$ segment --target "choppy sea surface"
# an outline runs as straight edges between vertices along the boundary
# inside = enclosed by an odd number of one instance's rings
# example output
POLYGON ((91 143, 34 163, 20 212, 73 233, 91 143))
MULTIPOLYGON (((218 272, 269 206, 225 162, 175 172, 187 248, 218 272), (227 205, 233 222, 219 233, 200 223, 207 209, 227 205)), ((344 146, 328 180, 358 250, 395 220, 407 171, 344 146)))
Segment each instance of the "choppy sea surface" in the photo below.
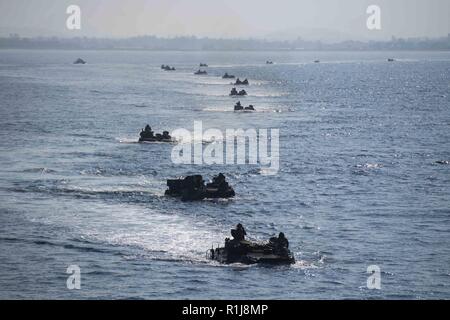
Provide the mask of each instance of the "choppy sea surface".
POLYGON ((189 52, 1 50, 0 55, 0 298, 118 299, 450 299, 450 164, 450 78, 450 52, 189 52), (280 132, 280 169, 276 176, 265 176, 260 165, 179 165, 171 163, 172 144, 136 144, 140 129, 148 123, 158 132, 184 127, 192 131, 194 120, 202 120, 204 128, 278 128, 280 132), (263 240, 281 231, 285 232, 298 263, 282 267, 222 265, 206 260, 206 251, 213 245, 222 244, 230 229, 240 221, 252 239, 263 240), (164 197, 166 179, 198 172, 208 178, 223 171, 238 194, 234 200, 187 203, 164 197), (220 79, 225 72, 249 79, 248 96, 239 100, 245 105, 254 104, 257 113, 233 113, 235 99, 229 97, 230 80, 220 79), (81 290, 67 290, 67 266, 78 265, 81 270, 81 290), (381 268, 381 290, 369 290, 366 286, 370 264, 381 268), (193 76, 200 62, 209 63, 207 76, 193 76), (169 64, 178 70, 164 73, 159 65, 169 64), (85 65, 73 65, 78 56, 89 62, 85 65), (266 65, 265 60, 274 60, 274 65, 266 65))

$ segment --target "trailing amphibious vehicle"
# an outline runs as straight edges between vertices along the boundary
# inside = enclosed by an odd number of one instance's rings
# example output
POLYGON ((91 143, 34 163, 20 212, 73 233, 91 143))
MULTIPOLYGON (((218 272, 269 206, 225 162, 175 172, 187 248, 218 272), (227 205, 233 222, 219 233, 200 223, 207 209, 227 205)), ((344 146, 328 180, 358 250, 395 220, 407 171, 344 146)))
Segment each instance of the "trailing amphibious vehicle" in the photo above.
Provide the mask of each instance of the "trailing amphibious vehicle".
POLYGON ((161 69, 162 69, 166 71, 174 71, 177 70, 173 67, 168 66, 170 65, 161 65, 161 69))
POLYGON ((235 83, 233 84, 237 86, 240 85, 249 85, 249 83, 248 79, 246 79, 242 81, 238 78, 237 78, 235 83))
POLYGON ((86 64, 86 61, 82 60, 84 59, 79 58, 73 63, 76 64, 86 64))
POLYGON ((255 111, 255 109, 253 105, 249 105, 248 107, 244 107, 239 100, 235 105, 234 107, 234 111, 237 112, 250 112, 255 111))
POLYGON ((182 201, 198 201, 206 199, 231 198, 235 196, 235 192, 232 187, 228 183, 224 175, 221 173, 213 178, 211 182, 206 184, 201 175, 188 176, 181 179, 167 180, 167 184, 168 188, 165 192, 165 196, 180 197, 182 201))
POLYGON ((236 263, 249 264, 287 265, 295 263, 295 257, 289 249, 289 243, 283 233, 280 233, 278 237, 273 237, 266 243, 259 243, 245 240, 246 231, 241 224, 237 224, 236 229, 232 229, 231 232, 233 239, 226 238, 224 247, 212 248, 207 252, 207 257, 212 260, 218 261, 219 263, 228 264, 236 263))
POLYGON ((200 69, 193 74, 198 75, 207 75, 207 71, 203 70, 200 70, 200 69))
POLYGON ((243 96, 247 95, 247 92, 244 90, 237 91, 237 89, 236 88, 232 88, 231 93, 230 91, 230 96, 243 96))
POLYGON ((175 142, 175 141, 170 135, 168 131, 164 131, 162 134, 156 133, 158 134, 154 134, 154 133, 149 125, 148 124, 145 128, 141 130, 140 135, 139 142, 175 142))
POLYGON ((233 79, 236 77, 233 75, 231 75, 227 73, 226 73, 221 77, 224 79, 233 79))

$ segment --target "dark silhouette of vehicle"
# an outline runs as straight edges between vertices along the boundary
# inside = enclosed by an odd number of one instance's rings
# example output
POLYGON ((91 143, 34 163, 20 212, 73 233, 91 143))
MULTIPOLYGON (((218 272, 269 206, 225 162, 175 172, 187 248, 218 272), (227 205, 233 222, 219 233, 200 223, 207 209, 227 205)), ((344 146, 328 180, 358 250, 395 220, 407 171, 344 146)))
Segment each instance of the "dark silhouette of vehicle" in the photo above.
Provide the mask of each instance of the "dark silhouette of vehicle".
POLYGON ((140 135, 139 142, 175 142, 175 141, 170 135, 168 131, 164 131, 162 134, 156 133, 158 134, 154 134, 154 133, 149 125, 146 125, 145 129, 142 129, 140 135))
POLYGON ((242 106, 241 102, 239 101, 235 104, 234 109, 234 111, 239 112, 248 112, 255 111, 255 109, 253 105, 250 105, 247 107, 242 106))
POLYGON ((166 71, 174 71, 177 70, 173 67, 168 66, 170 65, 162 65, 161 68, 162 69, 166 71))
POLYGON ((231 230, 232 239, 226 238, 224 247, 212 248, 207 252, 207 257, 212 260, 225 264, 239 263, 246 264, 254 264, 287 265, 295 263, 295 257, 289 249, 289 242, 282 232, 278 237, 273 237, 266 243, 260 243, 249 241, 245 239, 246 232, 244 228, 241 224, 238 224, 235 229, 231 230))
POLYGON ((203 71, 199 69, 199 70, 194 73, 196 75, 207 75, 207 71, 203 70, 203 71))
POLYGON ((169 180, 167 180, 167 184, 168 188, 165 192, 165 196, 180 197, 182 201, 198 201, 206 199, 231 198, 235 196, 235 191, 228 183, 224 175, 221 173, 214 177, 210 183, 206 184, 201 175, 188 176, 184 178, 169 180))
POLYGON ((230 75, 227 73, 226 73, 221 77, 224 79, 233 79, 236 77, 234 75, 230 75))
POLYGON ((86 61, 82 60, 84 59, 79 58, 73 63, 76 64, 86 64, 86 61))
POLYGON ((233 84, 237 86, 240 85, 249 85, 249 83, 248 79, 246 79, 242 81, 238 78, 237 78, 235 83, 233 84))
POLYGON ((241 90, 238 92, 236 88, 233 88, 230 93, 230 96, 243 96, 247 95, 247 92, 245 90, 241 90))

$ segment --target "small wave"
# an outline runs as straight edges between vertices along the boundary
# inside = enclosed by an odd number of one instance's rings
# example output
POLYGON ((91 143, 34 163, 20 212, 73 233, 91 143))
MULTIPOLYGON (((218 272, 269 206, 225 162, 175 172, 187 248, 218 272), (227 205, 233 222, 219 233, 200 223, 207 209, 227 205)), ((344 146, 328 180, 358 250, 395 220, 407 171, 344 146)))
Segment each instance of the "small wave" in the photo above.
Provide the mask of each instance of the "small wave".
POLYGON ((229 82, 217 80, 213 80, 210 78, 197 78, 193 79, 189 82, 193 82, 195 84, 202 85, 221 86, 230 84, 229 82))
MULTIPOLYGON (((206 90, 191 90, 187 91, 179 90, 173 90, 174 93, 181 94, 190 96, 207 97, 217 97, 223 98, 227 97, 235 99, 237 96, 230 96, 229 90, 225 90, 222 92, 209 92, 206 90)), ((255 98, 278 98, 282 97, 286 95, 285 93, 265 93, 252 91, 251 89, 247 89, 248 95, 244 96, 238 96, 239 99, 245 99, 254 97, 255 98)))
POLYGON ((293 267, 291 268, 304 270, 307 269, 315 269, 319 268, 318 266, 311 262, 310 262, 303 260, 296 260, 294 264, 290 266, 293 267))
POLYGON ((120 143, 127 144, 137 144, 140 142, 135 138, 121 138, 117 137, 114 139, 120 143))
POLYGON ((217 93, 208 92, 196 91, 198 92, 192 91, 187 91, 177 90, 173 90, 174 93, 190 96, 198 96, 217 97, 225 97, 229 96, 229 94, 225 92, 226 93, 221 93, 215 92, 217 93))
POLYGON ((95 167, 91 168, 85 169, 79 171, 80 175, 87 176, 94 176, 109 177, 124 176, 128 177, 143 176, 158 176, 158 171, 154 170, 145 169, 144 171, 140 171, 126 170, 122 168, 95 167))
POLYGON ((116 137, 115 140, 123 144, 138 144, 142 145, 149 144, 165 144, 169 145, 178 143, 176 141, 170 142, 152 141, 153 142, 147 141, 140 142, 135 138, 122 138, 116 137))
POLYGON ((20 242, 24 240, 18 238, 4 237, 0 237, 0 241, 11 242, 20 242))
POLYGON ((93 138, 94 137, 95 139, 95 136, 84 133, 70 133, 67 135, 75 137, 89 138, 93 138))
POLYGON ((43 174, 48 173, 56 173, 56 171, 48 168, 29 168, 31 169, 26 169, 21 172, 28 173, 39 173, 43 174))
POLYGON ((61 246, 66 249, 68 249, 75 250, 83 252, 105 253, 108 253, 119 254, 117 251, 113 250, 107 249, 91 246, 81 246, 70 244, 65 244, 61 246))
POLYGON ((267 167, 264 167, 259 169, 259 173, 262 175, 276 175, 278 173, 278 169, 275 169, 267 167))
POLYGON ((355 166, 356 169, 352 171, 353 174, 358 175, 366 176, 370 174, 372 173, 370 172, 378 172, 374 170, 383 168, 383 166, 382 164, 372 163, 367 163, 365 164, 359 164, 355 166))
POLYGON ((82 272, 86 275, 94 276, 111 275, 118 275, 118 273, 117 272, 102 270, 96 270, 92 271, 82 272))
MULTIPOLYGON (((94 243, 88 243, 91 245, 87 246, 77 245, 69 243, 66 243, 58 241, 44 240, 29 239, 7 238, 0 238, 0 240, 5 241, 15 242, 30 243, 39 246, 49 246, 60 247, 66 249, 76 250, 84 252, 110 253, 117 254, 117 251, 100 247, 96 247, 94 243)), ((73 242, 70 239, 69 242, 73 242)))
POLYGON ((361 164, 356 165, 356 168, 361 168, 372 169, 376 169, 384 167, 380 164, 374 163, 367 163, 365 164, 359 165, 361 164))
POLYGON ((71 157, 78 157, 82 158, 89 157, 98 157, 110 159, 114 158, 118 159, 122 156, 113 154, 106 152, 96 151, 92 152, 78 151, 73 151, 75 152, 71 152, 61 153, 62 156, 71 157))
POLYGON ((72 194, 78 197, 85 197, 89 198, 99 196, 103 196, 118 197, 127 198, 146 195, 150 196, 154 195, 150 191, 146 189, 136 190, 122 189, 118 188, 114 189, 99 189, 89 188, 75 187, 71 188, 60 188, 53 190, 55 193, 68 194, 72 194))
POLYGON ((10 191, 24 193, 31 193, 50 194, 56 196, 62 196, 73 197, 79 199, 94 199, 99 198, 117 201, 124 201, 128 202, 130 201, 146 203, 159 199, 164 193, 148 188, 136 189, 138 188, 126 188, 120 187, 108 189, 104 189, 84 187, 69 186, 63 182, 55 182, 54 185, 48 185, 48 181, 47 183, 36 183, 28 186, 12 188, 10 191))
POLYGON ((248 177, 261 175, 261 168, 257 167, 258 168, 253 168, 247 171, 248 172, 238 173, 228 173, 229 176, 237 180, 241 179, 243 177, 248 177))
POLYGON ((249 92, 248 96, 253 97, 262 97, 277 98, 282 97, 287 95, 284 93, 274 93, 270 94, 264 93, 253 93, 249 92))

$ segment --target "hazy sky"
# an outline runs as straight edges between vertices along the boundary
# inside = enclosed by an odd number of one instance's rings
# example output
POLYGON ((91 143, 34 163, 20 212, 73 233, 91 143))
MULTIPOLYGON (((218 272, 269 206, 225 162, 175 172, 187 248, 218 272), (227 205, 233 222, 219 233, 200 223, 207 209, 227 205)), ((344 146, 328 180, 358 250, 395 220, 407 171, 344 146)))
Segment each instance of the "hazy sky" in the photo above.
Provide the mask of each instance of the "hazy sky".
POLYGON ((0 35, 18 33, 25 36, 96 36, 119 37, 139 35, 157 35, 164 36, 191 35, 217 37, 242 37, 295 38, 299 36, 306 39, 336 40, 353 39, 374 39, 389 38, 393 35, 401 37, 420 36, 442 36, 450 33, 450 0, 266 0, 0 0, 0 35), (72 4, 80 5, 82 13, 82 29, 78 31, 66 31, 65 22, 67 18, 66 8, 72 4), (366 27, 366 8, 373 3, 381 7, 382 31, 369 31, 366 27))

